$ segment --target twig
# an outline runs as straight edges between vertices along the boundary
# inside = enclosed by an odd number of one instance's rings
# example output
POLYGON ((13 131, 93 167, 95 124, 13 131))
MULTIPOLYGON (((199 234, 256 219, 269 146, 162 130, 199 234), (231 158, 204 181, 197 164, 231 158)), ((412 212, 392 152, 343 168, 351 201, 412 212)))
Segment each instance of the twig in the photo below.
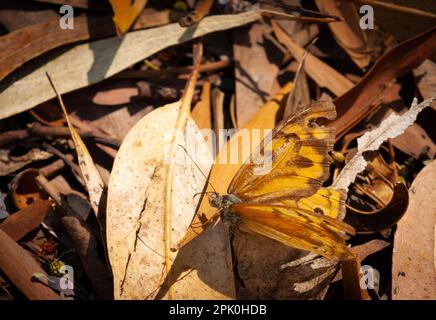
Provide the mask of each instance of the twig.
MULTIPOLYGON (((49 177, 53 176, 63 169, 65 168, 65 163, 67 162, 62 159, 59 159, 51 163, 46 166, 39 169, 39 172, 43 175, 47 177, 49 177)), ((73 161, 74 157, 70 154, 66 154, 65 157, 68 161, 73 161)))
POLYGON ((184 17, 179 20, 179 23, 181 27, 189 27, 197 23, 202 19, 209 13, 211 9, 213 4, 213 0, 202 0, 197 2, 194 11, 193 11, 184 17))
MULTIPOLYGON (((189 74, 193 69, 192 65, 185 67, 179 67, 169 68, 158 70, 127 70, 119 73, 113 77, 123 79, 132 79, 138 78, 142 79, 165 78, 169 78, 173 77, 177 75, 189 74)), ((211 72, 230 67, 232 65, 232 61, 223 59, 218 61, 213 62, 209 62, 201 65, 199 69, 200 73, 207 72, 211 72)))
POLYGON ((82 173, 79 166, 73 161, 68 158, 60 151, 56 148, 49 144, 45 143, 43 143, 43 148, 52 153, 60 158, 72 169, 73 173, 80 184, 86 188, 86 185, 82 177, 82 173))
MULTIPOLYGON (((66 127, 55 127, 45 126, 35 122, 36 123, 29 124, 27 129, 16 130, 10 131, 0 134, 0 147, 13 143, 20 141, 25 140, 32 138, 36 136, 45 138, 46 137, 64 137, 69 138, 71 135, 69 129, 66 127)), ((91 132, 82 130, 78 130, 81 137, 85 139, 91 139, 99 143, 118 149, 120 145, 120 143, 117 139, 109 138, 101 135, 97 135, 91 132)))

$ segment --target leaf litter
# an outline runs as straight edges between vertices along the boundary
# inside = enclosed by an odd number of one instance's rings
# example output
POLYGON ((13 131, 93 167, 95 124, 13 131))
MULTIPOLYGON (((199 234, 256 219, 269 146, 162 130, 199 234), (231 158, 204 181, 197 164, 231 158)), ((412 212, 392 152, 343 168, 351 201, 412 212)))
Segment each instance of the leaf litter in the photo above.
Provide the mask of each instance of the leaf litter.
MULTIPOLYGON (((57 1, 29 1, 33 9, 27 12, 25 4, 15 4, 0 14, 0 46, 3 53, 0 57, 0 237, 0 298, 19 299, 18 291, 30 299, 59 299, 65 292, 56 284, 66 265, 74 267, 76 288, 66 294, 76 299, 435 299, 430 284, 434 276, 434 223, 431 214, 433 191, 431 178, 435 156, 434 57, 435 48, 434 7, 403 1, 399 4, 385 4, 378 1, 315 1, 311 5, 299 0, 283 4, 265 1, 255 4, 244 1, 180 1, 174 4, 140 0, 127 3, 112 0, 98 6, 81 1, 70 2, 84 13, 75 20, 77 28, 67 39, 58 27, 57 1), (250 153, 283 120, 324 99, 336 105, 337 120, 309 122, 311 130, 336 130, 336 136, 332 141, 331 164, 326 166, 325 190, 342 190, 338 208, 331 207, 332 195, 300 194, 285 208, 311 210, 314 215, 327 214, 352 226, 358 232, 346 242, 354 256, 338 262, 258 235, 247 233, 227 220, 225 208, 217 209, 209 203, 216 193, 225 194, 233 177, 249 156, 243 148, 250 144, 250 153), (359 5, 370 2, 375 6, 375 30, 361 30, 359 5), (374 289, 361 289, 362 268, 372 267, 379 276, 374 289), (401 17, 410 17, 415 23, 405 33, 391 27, 401 17), (223 161, 231 153, 239 156, 235 164, 223 161), (20 21, 8 20, 9 11, 21 16, 20 21), (409 237, 417 234, 423 235, 411 247, 409 237)), ((273 219, 279 233, 283 231, 279 215, 273 219)), ((294 151, 307 152, 303 141, 294 151)), ((295 162, 289 162, 286 169, 296 168, 295 162)), ((302 139, 297 129, 292 139, 302 139)), ((285 184, 285 190, 296 188, 285 184)))

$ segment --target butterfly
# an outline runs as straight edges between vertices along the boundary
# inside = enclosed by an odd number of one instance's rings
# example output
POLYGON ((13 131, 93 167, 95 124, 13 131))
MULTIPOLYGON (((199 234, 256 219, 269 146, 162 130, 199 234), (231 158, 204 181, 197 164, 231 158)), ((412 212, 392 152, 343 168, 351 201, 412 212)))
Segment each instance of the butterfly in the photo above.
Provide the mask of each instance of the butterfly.
POLYGON ((295 248, 311 251, 332 260, 340 260, 352 257, 352 253, 345 243, 349 235, 356 233, 352 227, 340 220, 345 214, 345 192, 327 188, 322 186, 329 176, 331 158, 329 154, 333 149, 335 138, 335 130, 318 124, 317 120, 322 119, 332 120, 336 118, 335 106, 330 102, 321 101, 307 105, 277 125, 270 134, 269 144, 261 143, 237 172, 230 184, 226 194, 222 195, 216 192, 209 192, 209 204, 218 209, 222 220, 243 231, 261 235, 295 248), (267 156, 271 158, 271 170, 263 174, 256 174, 256 170, 260 171, 267 156))

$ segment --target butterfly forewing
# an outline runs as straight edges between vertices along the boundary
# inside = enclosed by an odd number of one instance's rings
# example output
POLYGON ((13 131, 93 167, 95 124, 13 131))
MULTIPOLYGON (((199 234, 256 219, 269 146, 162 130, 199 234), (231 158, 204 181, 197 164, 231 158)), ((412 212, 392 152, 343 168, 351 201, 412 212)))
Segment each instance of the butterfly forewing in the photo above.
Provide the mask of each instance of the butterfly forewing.
POLYGON ((334 104, 326 102, 317 102, 304 108, 297 114, 280 123, 271 133, 271 142, 268 146, 261 142, 258 150, 254 152, 252 157, 241 167, 233 179, 228 189, 228 193, 235 194, 245 202, 269 203, 283 198, 290 199, 298 199, 314 194, 328 176, 330 159, 328 152, 332 149, 334 141, 334 129, 316 126, 314 120, 321 117, 334 120, 336 114, 334 104), (268 161, 268 154, 272 154, 271 158, 272 162, 270 169, 262 174, 258 174, 268 161))
POLYGON ((228 188, 228 192, 238 197, 244 203, 234 204, 230 207, 230 213, 241 217, 239 227, 244 230, 260 234, 290 246, 317 253, 331 259, 343 259, 351 254, 345 243, 346 233, 353 234, 354 229, 336 218, 342 218, 345 210, 345 193, 321 186, 329 176, 330 157, 329 153, 333 148, 335 133, 334 129, 320 126, 314 121, 321 118, 332 120, 336 117, 335 106, 329 102, 317 102, 302 108, 299 112, 279 124, 271 133, 268 144, 262 143, 237 173, 228 188), (262 174, 258 174, 268 161, 267 156, 271 156, 270 170, 262 174))

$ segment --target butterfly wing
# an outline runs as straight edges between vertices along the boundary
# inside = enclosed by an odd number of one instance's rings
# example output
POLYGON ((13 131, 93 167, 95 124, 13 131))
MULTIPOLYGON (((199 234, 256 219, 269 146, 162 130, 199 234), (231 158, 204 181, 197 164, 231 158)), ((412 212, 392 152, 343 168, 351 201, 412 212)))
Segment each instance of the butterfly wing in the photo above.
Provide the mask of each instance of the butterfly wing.
POLYGON ((343 218, 345 211, 345 193, 322 186, 329 174, 330 157, 328 153, 332 150, 335 138, 335 129, 317 125, 316 120, 322 118, 333 120, 336 116, 335 106, 329 102, 317 102, 304 107, 298 112, 281 123, 272 131, 267 143, 262 143, 249 159, 239 170, 233 179, 227 192, 236 195, 244 203, 231 205, 231 211, 242 219, 241 228, 276 240, 288 245, 318 253, 329 258, 340 258, 349 254, 349 249, 344 245, 346 233, 354 234, 354 229, 335 218, 343 218), (266 164, 270 164, 269 170, 263 170, 266 164))
POLYGON ((245 231, 259 234, 280 242, 286 245, 316 253, 333 260, 339 260, 349 258, 352 254, 349 248, 343 243, 347 238, 346 233, 353 234, 355 229, 341 221, 321 214, 298 208, 292 208, 280 205, 268 205, 258 204, 242 203, 231 205, 230 210, 231 214, 237 215, 241 219, 238 225, 240 229, 245 231))
POLYGON ((321 127, 316 124, 315 120, 321 118, 332 119, 336 117, 335 106, 329 102, 317 102, 307 106, 278 125, 257 149, 239 170, 233 179, 227 192, 238 196, 243 202, 274 203, 283 200, 291 200, 295 201, 315 194, 329 175, 330 157, 327 153, 333 149, 335 133, 334 128, 321 127))

